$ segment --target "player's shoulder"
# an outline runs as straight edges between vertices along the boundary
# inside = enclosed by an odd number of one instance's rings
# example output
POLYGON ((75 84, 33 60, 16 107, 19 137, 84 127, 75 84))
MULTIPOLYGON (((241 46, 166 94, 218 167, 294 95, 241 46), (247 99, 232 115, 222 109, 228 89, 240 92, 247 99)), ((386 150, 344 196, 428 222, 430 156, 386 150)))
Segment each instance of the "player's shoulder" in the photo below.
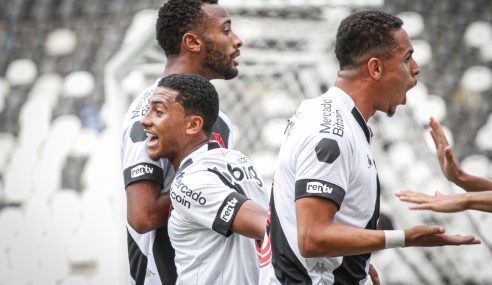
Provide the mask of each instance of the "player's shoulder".
POLYGON ((148 100, 155 90, 160 79, 157 79, 153 84, 149 86, 140 93, 131 103, 124 117, 123 122, 123 129, 127 128, 133 122, 139 120, 145 115, 149 108, 148 100))
POLYGON ((194 156, 192 159, 195 166, 212 166, 214 165, 219 166, 227 164, 239 164, 249 162, 249 159, 241 152, 237 150, 216 147, 205 152, 202 152, 194 156))
POLYGON ((304 100, 289 123, 293 125, 293 129, 289 135, 291 143, 285 145, 290 151, 297 152, 297 150, 310 151, 316 151, 319 160, 329 162, 337 158, 341 152, 347 151, 353 148, 353 136, 351 135, 350 118, 347 109, 335 94, 328 92, 313 99, 304 100))

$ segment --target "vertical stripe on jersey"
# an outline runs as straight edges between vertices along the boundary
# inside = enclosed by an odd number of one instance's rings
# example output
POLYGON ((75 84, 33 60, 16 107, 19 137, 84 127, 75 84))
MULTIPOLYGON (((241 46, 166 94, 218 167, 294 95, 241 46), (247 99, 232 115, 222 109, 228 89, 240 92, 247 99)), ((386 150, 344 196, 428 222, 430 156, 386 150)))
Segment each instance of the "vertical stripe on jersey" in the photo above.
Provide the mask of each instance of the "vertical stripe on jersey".
MULTIPOLYGON (((356 255, 350 256, 344 256, 341 265, 337 269, 333 271, 335 281, 334 284, 337 285, 346 285, 359 284, 359 281, 367 277, 365 270, 367 262, 371 255, 369 252, 365 254, 356 255)), ((380 184, 377 176, 377 196, 374 211, 372 216, 365 228, 373 230, 377 229, 377 222, 379 218, 380 208, 380 184)))
POLYGON ((145 280, 147 265, 148 261, 146 256, 142 253, 137 243, 133 239, 131 235, 127 229, 128 254, 129 254, 130 273, 131 277, 135 280, 135 285, 143 285, 145 280))
POLYGON ((312 284, 312 281, 306 269, 298 259, 296 255, 292 250, 286 238, 277 215, 274 200, 274 196, 272 192, 270 204, 271 209, 270 232, 270 239, 276 242, 271 243, 272 257, 272 264, 274 268, 276 278, 283 284, 312 284))
POLYGON ((229 148, 229 141, 230 131, 229 127, 225 121, 219 116, 218 117, 216 121, 213 126, 213 132, 220 134, 224 143, 224 147, 227 148, 229 148))
POLYGON ((153 246, 153 254, 158 272, 160 278, 163 285, 174 284, 176 283, 177 277, 176 267, 174 261, 175 256, 175 252, 171 244, 168 233, 167 225, 156 230, 155 238, 153 246))
POLYGON ((354 107, 351 112, 357 122, 363 131, 365 136, 368 143, 370 143, 371 133, 364 119, 356 107, 354 107))

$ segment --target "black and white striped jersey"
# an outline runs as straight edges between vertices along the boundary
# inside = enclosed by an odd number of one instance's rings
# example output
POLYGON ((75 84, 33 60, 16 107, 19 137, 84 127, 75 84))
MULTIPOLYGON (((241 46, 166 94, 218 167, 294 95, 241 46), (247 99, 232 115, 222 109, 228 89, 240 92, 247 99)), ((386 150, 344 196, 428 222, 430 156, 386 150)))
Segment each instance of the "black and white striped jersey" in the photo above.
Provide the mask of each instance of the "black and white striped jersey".
POLYGON ((298 246, 295 201, 307 197, 319 197, 333 201, 339 208, 334 218, 334 223, 342 224, 360 228, 375 229, 379 213, 379 185, 374 159, 370 148, 371 132, 350 96, 337 87, 331 87, 328 92, 316 98, 303 101, 294 115, 289 121, 281 148, 270 199, 269 220, 262 248, 260 279, 262 284, 363 284, 366 280, 371 254, 337 257, 305 258, 300 254, 298 246))
POLYGON ((175 259, 178 276, 178 284, 186 285, 203 284, 258 284, 259 272, 259 262, 255 240, 232 232, 230 228, 241 206, 249 199, 265 209, 267 208, 269 192, 260 174, 252 164, 248 158, 238 151, 220 148, 213 142, 204 145, 192 153, 182 161, 172 185, 170 194, 173 206, 168 224, 169 234, 176 255, 175 259))
MULTIPOLYGON (((132 183, 139 181, 149 180, 161 185, 161 193, 169 191, 175 172, 171 164, 167 159, 153 160, 148 157, 146 143, 147 137, 139 121, 146 114, 150 107, 148 100, 155 90, 160 79, 158 79, 132 102, 128 111, 124 116, 121 149, 121 162, 125 187, 132 183)), ((176 280, 176 269, 174 263, 174 251, 168 238, 167 226, 144 234, 138 234, 127 222, 129 260, 130 266, 130 284, 144 285, 163 284, 174 284, 176 280)), ((217 120, 213 128, 213 138, 219 142, 221 147, 232 148, 232 127, 230 121, 224 113, 220 112, 217 120)))

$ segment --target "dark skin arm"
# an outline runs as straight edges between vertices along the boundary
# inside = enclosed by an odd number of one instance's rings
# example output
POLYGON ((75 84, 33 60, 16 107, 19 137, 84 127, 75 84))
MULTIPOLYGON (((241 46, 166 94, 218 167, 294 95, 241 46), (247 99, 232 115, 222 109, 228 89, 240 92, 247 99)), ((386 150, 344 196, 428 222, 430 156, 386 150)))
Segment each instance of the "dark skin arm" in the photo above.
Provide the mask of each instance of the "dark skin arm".
POLYGON ((248 200, 241 206, 239 210, 234 219, 231 229, 234 232, 247 237, 252 238, 256 240, 263 240, 265 231, 267 218, 267 214, 266 210, 262 208, 251 200, 248 200))
POLYGON ((129 185, 126 189, 127 197, 127 217, 129 225, 136 231, 141 234, 145 233, 163 226, 168 221, 169 208, 171 204, 169 193, 160 194, 160 187, 157 183, 150 181, 139 181, 129 185))
POLYGON ((473 192, 450 195, 446 195, 436 192, 434 196, 411 191, 401 191, 395 194, 401 199, 399 200, 413 203, 415 203, 408 208, 418 210, 430 210, 438 212, 458 212, 471 209, 487 212, 492 212, 492 191, 473 192))
MULTIPOLYGON (((384 231, 378 230, 370 230, 334 223, 334 216, 338 209, 335 203, 327 199, 315 197, 307 197, 296 200, 296 207, 299 250, 304 257, 343 256, 361 254, 384 249, 385 243, 384 231)), ((420 225, 405 230, 405 246, 437 246, 450 245, 477 244, 481 242, 473 236, 454 236, 444 235, 444 227, 420 225)))

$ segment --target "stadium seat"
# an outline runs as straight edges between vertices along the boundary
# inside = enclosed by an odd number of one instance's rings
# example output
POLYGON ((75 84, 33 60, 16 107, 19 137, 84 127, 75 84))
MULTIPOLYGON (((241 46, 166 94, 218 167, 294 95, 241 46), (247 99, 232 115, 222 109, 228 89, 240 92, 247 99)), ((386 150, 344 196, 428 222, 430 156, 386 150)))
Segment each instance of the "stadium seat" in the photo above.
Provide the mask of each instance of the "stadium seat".
POLYGON ((6 78, 12 86, 19 85, 27 85, 33 82, 37 75, 37 66, 32 60, 28 59, 18 59, 11 62, 8 66, 6 73, 6 78))
POLYGON ((420 36, 424 30, 425 28, 425 24, 422 15, 417 12, 411 11, 407 11, 405 12, 399 13, 396 15, 402 19, 404 23, 404 27, 408 34, 410 38, 414 38, 420 36))
POLYGON ((467 69, 463 75, 461 81, 461 85, 464 89, 469 91, 478 93, 487 91, 491 89, 492 85, 492 73, 491 69, 485 66, 472 66, 467 69))
POLYGON ((446 108, 446 104, 442 97, 435 95, 429 95, 425 101, 421 103, 420 107, 417 107, 414 112, 414 116, 417 122, 422 125, 426 125, 428 122, 430 117, 433 117, 439 121, 443 121, 446 117, 447 112, 446 108))
POLYGON ((77 44, 77 38, 73 31, 69 29, 65 29, 57 29, 50 32, 47 37, 46 42, 46 53, 51 56, 64 56, 69 55, 74 52, 77 44))

